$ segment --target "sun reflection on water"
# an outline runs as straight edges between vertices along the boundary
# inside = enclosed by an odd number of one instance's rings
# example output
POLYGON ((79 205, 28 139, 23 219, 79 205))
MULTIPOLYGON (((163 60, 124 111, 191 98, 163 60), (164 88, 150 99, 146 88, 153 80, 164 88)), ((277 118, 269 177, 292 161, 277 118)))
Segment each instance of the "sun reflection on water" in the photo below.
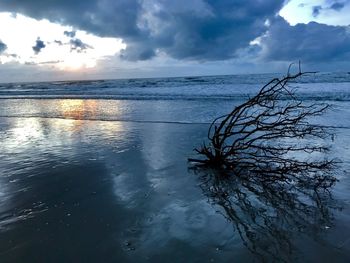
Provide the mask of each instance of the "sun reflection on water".
POLYGON ((87 118, 92 118, 96 116, 97 107, 97 103, 96 100, 71 99, 64 99, 59 101, 59 108, 62 114, 65 118, 68 118, 80 120, 89 117, 87 118))
POLYGON ((124 135, 124 123, 112 120, 118 120, 123 114, 123 106, 115 101, 110 101, 75 99, 61 99, 59 100, 33 100, 32 103, 21 104, 22 110, 30 113, 34 112, 39 117, 33 116, 16 118, 12 119, 10 129, 0 136, 1 142, 1 148, 10 151, 23 149, 35 146, 47 151, 53 146, 74 144, 79 140, 89 140, 91 139, 100 141, 107 144, 110 140, 117 139, 124 135), (27 109, 23 109, 24 105, 27 109))

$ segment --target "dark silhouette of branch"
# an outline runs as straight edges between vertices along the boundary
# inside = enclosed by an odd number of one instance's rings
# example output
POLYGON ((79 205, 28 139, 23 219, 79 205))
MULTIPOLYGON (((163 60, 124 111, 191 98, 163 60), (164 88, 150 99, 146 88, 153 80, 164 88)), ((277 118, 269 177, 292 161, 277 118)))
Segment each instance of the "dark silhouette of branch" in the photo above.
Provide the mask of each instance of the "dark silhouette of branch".
POLYGON ((307 104, 297 99, 294 89, 288 84, 305 74, 310 74, 310 72, 302 73, 299 65, 299 73, 292 75, 288 72, 287 76, 281 79, 275 78, 265 85, 256 95, 234 109, 228 114, 216 118, 209 127, 208 134, 209 143, 195 150, 200 155, 205 159, 189 159, 189 161, 208 166, 234 171, 240 174, 244 171, 255 172, 260 175, 267 172, 271 178, 281 179, 294 177, 297 172, 302 173, 307 170, 308 175, 317 176, 318 171, 331 171, 334 166, 334 160, 320 159, 314 159, 312 153, 324 153, 329 150, 328 146, 319 144, 330 135, 328 130, 321 126, 310 124, 309 119, 324 113, 329 108, 328 104, 317 103, 307 104))

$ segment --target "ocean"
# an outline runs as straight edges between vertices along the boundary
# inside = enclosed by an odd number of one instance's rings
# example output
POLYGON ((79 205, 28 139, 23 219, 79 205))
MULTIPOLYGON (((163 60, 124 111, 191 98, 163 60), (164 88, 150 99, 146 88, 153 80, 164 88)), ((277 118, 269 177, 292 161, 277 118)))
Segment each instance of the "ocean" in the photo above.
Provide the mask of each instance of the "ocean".
POLYGON ((42 82, 34 83, 1 83, 0 89, 0 262, 258 262, 350 262, 350 173, 350 73, 311 73, 289 84, 295 88, 296 96, 306 103, 323 102, 333 106, 324 115, 313 118, 310 122, 330 128, 335 134, 327 157, 341 161, 334 174, 339 180, 331 191, 332 195, 321 208, 312 202, 301 208, 275 200, 267 221, 266 214, 256 205, 267 201, 260 194, 249 198, 250 207, 242 206, 242 196, 235 200, 237 221, 227 217, 227 210, 208 193, 207 181, 192 170, 186 158, 196 156, 193 150, 207 140, 207 131, 212 119, 228 112, 254 94, 266 83, 281 74, 268 74, 111 80, 42 82), (295 221, 287 219, 300 213, 300 218, 295 221))
MULTIPOLYGON (((256 74, 252 75, 235 75, 169 78, 104 80, 67 81, 28 83, 4 83, 0 84, 0 99, 20 98, 25 99, 64 99, 107 99, 130 100, 237 100, 256 93, 261 86, 274 78, 284 76, 281 74, 256 74)), ((346 72, 340 73, 322 73, 308 74, 303 76, 297 80, 303 99, 334 100, 346 101, 350 99, 349 92, 350 73, 346 72), (332 83, 332 87, 328 86, 332 83)))

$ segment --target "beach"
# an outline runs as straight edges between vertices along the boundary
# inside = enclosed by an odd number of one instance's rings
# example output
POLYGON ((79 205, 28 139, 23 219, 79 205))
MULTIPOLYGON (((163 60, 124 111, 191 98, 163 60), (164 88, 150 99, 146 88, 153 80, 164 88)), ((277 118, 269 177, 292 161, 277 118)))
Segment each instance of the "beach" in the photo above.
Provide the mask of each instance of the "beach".
MULTIPOLYGON (((335 158, 341 161, 334 174, 339 180, 331 190, 332 198, 326 199, 322 211, 327 211, 327 217, 316 217, 315 205, 309 204, 313 212, 301 214, 303 221, 293 222, 283 220, 288 213, 298 213, 295 208, 277 204, 267 223, 262 211, 256 211, 254 218, 237 209, 237 216, 241 221, 228 220, 225 210, 207 191, 211 186, 205 181, 206 175, 192 169, 187 159, 196 155, 193 149, 207 140, 207 131, 211 121, 216 117, 226 113, 257 91, 271 75, 263 75, 251 77, 235 76, 83 82, 0 85, 0 262, 241 262, 278 261, 278 257, 294 262, 350 262, 350 173, 350 80, 348 75, 330 74, 304 80, 297 84, 300 88, 299 96, 306 101, 319 101, 329 103, 333 107, 326 114, 310 121, 330 128, 335 132, 328 158, 335 158), (243 221, 251 227, 248 234, 259 236, 253 245, 243 239, 239 227, 243 221), (281 235, 274 233, 275 229, 283 231, 288 248, 277 251, 271 246, 280 242, 281 235)), ((265 201, 259 196, 255 196, 253 205, 265 201)), ((241 207, 238 199, 236 206, 241 207)))

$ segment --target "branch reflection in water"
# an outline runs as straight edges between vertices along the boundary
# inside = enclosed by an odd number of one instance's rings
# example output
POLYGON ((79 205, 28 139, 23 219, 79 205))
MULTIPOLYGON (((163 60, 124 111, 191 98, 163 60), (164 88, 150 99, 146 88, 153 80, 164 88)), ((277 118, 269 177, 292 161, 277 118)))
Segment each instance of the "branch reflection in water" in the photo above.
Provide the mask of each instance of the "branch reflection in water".
POLYGON ((233 226, 239 235, 244 245, 252 253, 262 262, 291 262, 295 254, 296 247, 293 243, 300 235, 305 235, 315 241, 320 240, 320 234, 332 226, 333 218, 332 210, 340 208, 330 191, 336 181, 334 177, 329 175, 308 177, 306 173, 296 175, 297 180, 269 180, 268 174, 226 174, 229 172, 195 166, 190 168, 199 178, 199 185, 208 200, 233 226))

